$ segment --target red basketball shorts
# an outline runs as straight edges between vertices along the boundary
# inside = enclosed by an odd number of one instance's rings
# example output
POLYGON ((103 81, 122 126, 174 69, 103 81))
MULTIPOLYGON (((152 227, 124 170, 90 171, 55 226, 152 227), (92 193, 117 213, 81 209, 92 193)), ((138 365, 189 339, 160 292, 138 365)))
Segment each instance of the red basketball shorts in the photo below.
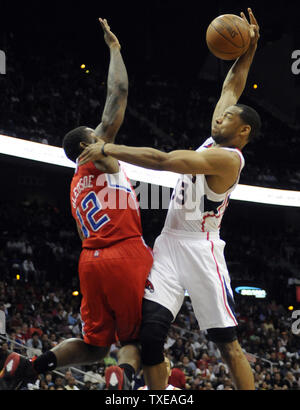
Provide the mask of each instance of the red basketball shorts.
POLYGON ((152 251, 145 244, 142 238, 135 238, 125 240, 108 248, 96 250, 83 249, 79 261, 79 268, 80 288, 82 296, 81 308, 82 328, 84 341, 89 344, 97 346, 109 346, 117 340, 121 342, 128 342, 137 339, 141 322, 142 300, 144 295, 145 283, 153 263, 152 251))

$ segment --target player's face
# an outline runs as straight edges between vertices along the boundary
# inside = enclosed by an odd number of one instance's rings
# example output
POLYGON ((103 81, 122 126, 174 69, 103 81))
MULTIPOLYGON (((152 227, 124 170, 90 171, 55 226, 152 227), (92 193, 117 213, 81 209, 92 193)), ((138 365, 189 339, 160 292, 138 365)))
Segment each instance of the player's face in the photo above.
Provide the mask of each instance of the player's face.
POLYGON ((212 136, 214 140, 217 144, 230 144, 236 137, 239 132, 241 127, 243 124, 239 114, 241 113, 241 108, 234 106, 230 106, 232 107, 227 108, 221 117, 217 118, 215 123, 212 128, 212 136))

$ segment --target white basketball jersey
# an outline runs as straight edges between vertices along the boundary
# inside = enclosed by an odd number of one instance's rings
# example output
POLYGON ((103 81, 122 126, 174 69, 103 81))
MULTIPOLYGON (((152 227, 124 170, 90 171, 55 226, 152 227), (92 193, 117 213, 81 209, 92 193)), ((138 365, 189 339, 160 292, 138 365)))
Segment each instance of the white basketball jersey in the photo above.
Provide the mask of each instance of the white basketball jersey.
MULTIPOLYGON (((224 149, 237 152, 240 157, 241 163, 239 174, 237 179, 233 186, 225 193, 219 194, 212 191, 208 186, 205 175, 200 174, 194 175, 181 175, 174 189, 164 227, 167 230, 172 230, 190 232, 212 232, 219 231, 223 215, 228 205, 230 195, 237 185, 239 181, 241 171, 245 163, 244 158, 239 149, 221 147, 224 149)), ((210 137, 195 151, 199 152, 208 149, 214 145, 214 139, 210 137)))

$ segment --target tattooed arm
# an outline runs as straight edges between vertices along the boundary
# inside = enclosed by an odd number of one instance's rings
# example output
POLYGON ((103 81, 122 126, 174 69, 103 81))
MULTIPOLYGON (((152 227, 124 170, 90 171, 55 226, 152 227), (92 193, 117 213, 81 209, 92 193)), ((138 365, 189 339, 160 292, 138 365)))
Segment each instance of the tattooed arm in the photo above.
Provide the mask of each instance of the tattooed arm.
POLYGON ((99 19, 104 32, 104 39, 110 50, 110 60, 107 84, 107 94, 106 101, 100 124, 96 127, 95 132, 96 136, 107 142, 114 142, 117 133, 122 124, 124 117, 127 103, 128 89, 128 78, 126 69, 120 50, 120 45, 118 39, 111 31, 106 19, 99 19))

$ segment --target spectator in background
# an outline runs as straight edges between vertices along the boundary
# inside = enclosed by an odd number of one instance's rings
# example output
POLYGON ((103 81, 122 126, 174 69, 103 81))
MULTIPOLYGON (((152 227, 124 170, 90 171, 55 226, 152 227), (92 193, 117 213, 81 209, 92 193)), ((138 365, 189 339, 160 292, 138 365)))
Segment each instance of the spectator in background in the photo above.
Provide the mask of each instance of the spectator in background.
POLYGON ((0 349, 0 368, 2 368, 7 357, 9 353, 8 347, 8 343, 6 342, 2 342, 0 349))
POLYGON ((84 380, 83 378, 84 383, 91 382, 89 383, 97 385, 100 390, 101 390, 104 388, 105 384, 105 379, 98 371, 97 365, 92 365, 91 367, 90 365, 90 370, 88 370, 84 376, 84 380))
POLYGON ((272 381, 273 389, 277 389, 277 390, 282 387, 283 387, 284 384, 280 373, 281 372, 277 371, 273 373, 272 381))
MULTIPOLYGON (((185 345, 184 347, 183 339, 179 337, 180 338, 177 338, 174 344, 170 347, 170 351, 176 362, 182 360, 185 350, 185 345)), ((171 383, 169 384, 173 384, 173 385, 175 384, 171 383)), ((175 387, 177 387, 176 385, 175 387)))
POLYGON ((190 377, 191 376, 194 374, 197 368, 197 367, 194 362, 195 361, 190 360, 188 356, 184 356, 183 359, 182 363, 183 365, 183 370, 185 374, 186 375, 190 377))
POLYGON ((41 355, 42 353, 42 349, 38 346, 40 346, 39 342, 41 341, 35 339, 33 341, 32 339, 31 347, 27 349, 27 357, 30 359, 34 358, 32 357, 37 357, 41 355))
POLYGON ((65 387, 65 390, 81 390, 77 387, 75 378, 72 375, 68 380, 68 382, 65 387))
POLYGON ((45 375, 45 379, 44 377, 46 383, 47 383, 49 389, 51 387, 49 386, 54 386, 55 389, 55 385, 53 381, 53 374, 51 372, 47 372, 45 375))
POLYGON ((25 282, 29 282, 33 280, 36 282, 34 283, 38 283, 38 274, 36 270, 32 260, 27 258, 22 263, 22 268, 25 278, 25 282))
POLYGON ((23 323, 22 326, 21 330, 22 336, 25 341, 26 344, 27 342, 31 337, 31 336, 28 325, 27 323, 23 323))
POLYGON ((179 363, 177 363, 171 371, 171 375, 169 378, 169 384, 170 384, 180 389, 186 389, 186 377, 183 370, 183 365, 180 361, 179 363))
POLYGON ((10 350, 13 350, 21 354, 24 354, 24 349, 23 345, 22 340, 19 339, 15 331, 14 331, 10 334, 10 338, 9 345, 10 350))
POLYGON ((46 381, 45 380, 41 380, 39 389, 42 390, 48 390, 49 388, 49 387, 46 381))
POLYGON ((70 378, 73 377, 72 371, 69 369, 65 371, 65 375, 64 376, 66 383, 68 383, 70 378))
POLYGON ((283 383, 287 385, 289 390, 298 390, 297 386, 297 382, 295 377, 291 371, 287 371, 286 374, 283 379, 283 383))
POLYGON ((201 359, 202 360, 197 361, 197 368, 195 372, 195 374, 201 377, 201 378, 205 378, 209 379, 210 375, 210 370, 209 372, 208 366, 207 366, 205 361, 201 359))
POLYGON ((42 352, 44 352, 51 349, 52 347, 52 345, 49 339, 48 334, 44 333, 41 338, 42 348, 42 352))
POLYGON ((62 390, 66 389, 64 387, 64 381, 63 377, 59 376, 56 376, 54 383, 57 390, 60 389, 64 389, 62 390))
POLYGON ((29 333, 31 336, 32 338, 33 333, 37 333, 39 337, 41 337, 43 333, 42 329, 41 329, 39 324, 37 320, 36 319, 32 325, 31 325, 29 329, 29 333))
POLYGON ((32 337, 29 339, 28 339, 26 343, 27 347, 33 348, 37 348, 41 350, 42 351, 43 346, 41 341, 40 338, 40 334, 38 332, 34 332, 33 334, 32 332, 32 337))
POLYGON ((51 348, 55 347, 58 343, 56 334, 54 333, 53 332, 50 336, 50 340, 51 348))

